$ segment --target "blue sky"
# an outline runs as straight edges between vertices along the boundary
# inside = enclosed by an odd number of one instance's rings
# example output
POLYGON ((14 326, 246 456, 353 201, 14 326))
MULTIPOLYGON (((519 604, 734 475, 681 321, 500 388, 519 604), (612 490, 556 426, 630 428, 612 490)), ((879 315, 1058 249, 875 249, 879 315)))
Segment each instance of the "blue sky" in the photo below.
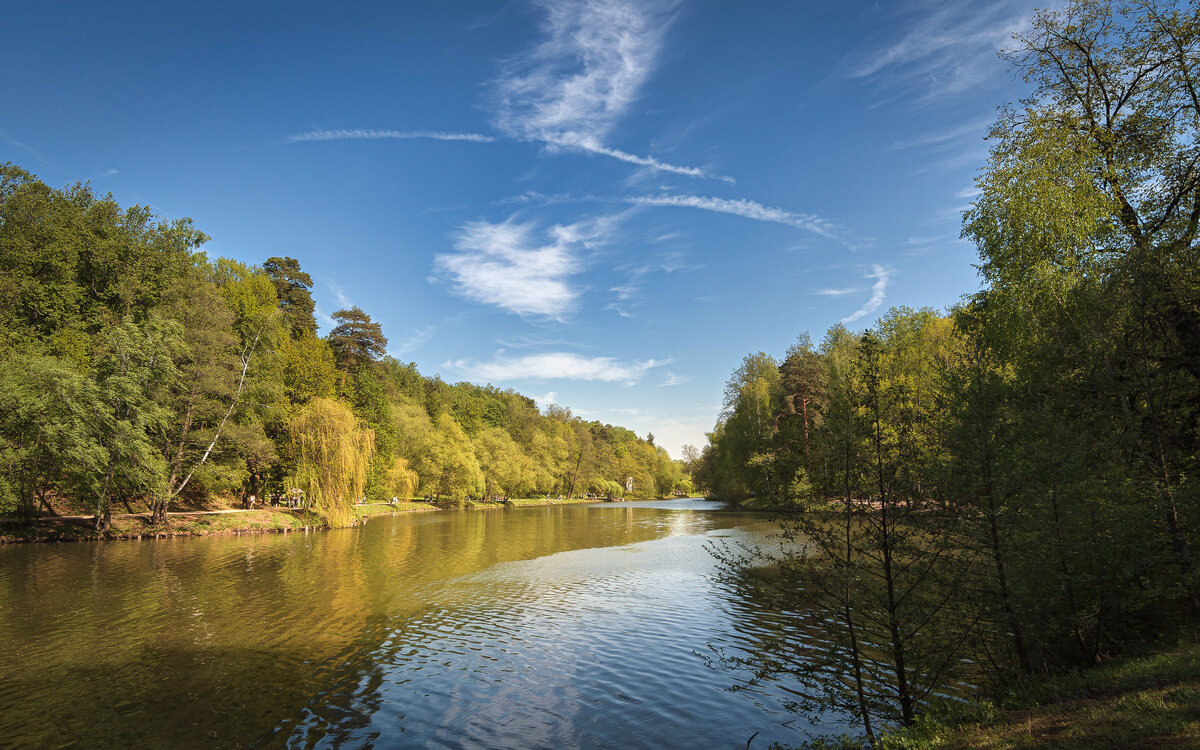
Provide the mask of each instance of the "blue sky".
POLYGON ((259 264, 270 256, 294 256, 313 277, 321 325, 340 306, 359 305, 383 325, 391 355, 450 381, 488 382, 570 407, 581 416, 652 433, 675 457, 684 443, 701 445, 719 410, 723 383, 745 354, 761 350, 779 356, 805 330, 817 340, 839 320, 859 330, 892 305, 947 307, 977 287, 974 247, 958 239, 961 216, 988 151, 983 136, 998 107, 1025 94, 1024 84, 995 53, 1027 24, 1034 2, 636 2, 625 0, 483 3, 64 3, 47 0, 9 4, 0 56, 0 161, 14 161, 55 186, 86 179, 124 204, 145 203, 165 218, 189 216, 212 238, 207 253, 259 264))

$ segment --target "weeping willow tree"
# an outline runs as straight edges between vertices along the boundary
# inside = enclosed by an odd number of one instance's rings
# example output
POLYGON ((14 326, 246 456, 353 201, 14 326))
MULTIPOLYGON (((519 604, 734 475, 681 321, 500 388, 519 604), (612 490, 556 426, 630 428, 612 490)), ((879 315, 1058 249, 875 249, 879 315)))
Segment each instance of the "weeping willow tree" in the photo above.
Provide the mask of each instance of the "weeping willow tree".
POLYGON ((363 425, 346 404, 325 398, 315 398, 296 413, 289 423, 291 443, 297 462, 292 485, 304 491, 307 506, 320 514, 331 527, 348 526, 352 520, 351 504, 362 496, 370 460, 374 452, 374 432, 363 425))
POLYGON ((406 501, 415 495, 419 483, 417 472, 410 468, 408 460, 398 456, 392 466, 385 473, 386 490, 396 497, 406 501))

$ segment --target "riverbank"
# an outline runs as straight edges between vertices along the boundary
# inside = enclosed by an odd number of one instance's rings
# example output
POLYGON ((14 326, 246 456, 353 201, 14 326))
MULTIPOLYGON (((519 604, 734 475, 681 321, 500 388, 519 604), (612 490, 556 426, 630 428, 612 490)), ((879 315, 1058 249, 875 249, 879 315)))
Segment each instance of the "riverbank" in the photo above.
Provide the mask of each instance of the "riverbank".
MULTIPOLYGON (((604 501, 593 498, 552 498, 548 500, 542 497, 532 498, 511 498, 506 503, 484 502, 468 502, 464 504, 442 504, 419 501, 400 502, 396 504, 377 503, 354 506, 355 515, 359 518, 396 513, 447 510, 501 510, 511 507, 526 507, 587 504, 596 504, 604 501)), ((632 503, 655 500, 652 497, 619 501, 621 503, 632 503)))
POLYGON ((120 540, 253 533, 280 533, 323 528, 323 522, 316 514, 301 510, 264 509, 251 511, 237 512, 186 511, 169 514, 163 524, 152 524, 148 514, 122 514, 113 516, 110 530, 102 533, 92 529, 90 518, 75 516, 43 518, 27 523, 12 519, 0 519, 0 543, 91 541, 120 540))
POLYGON ((1102 750, 1190 748, 1200 747, 1200 644, 1191 643, 1155 655, 1127 659, 1079 672, 1074 672, 1010 692, 998 702, 980 701, 952 704, 921 718, 915 727, 891 734, 883 744, 883 748, 927 748, 931 750, 1102 750))
MULTIPOLYGON (((178 511, 169 514, 165 523, 156 525, 149 522, 149 514, 113 514, 111 529, 103 533, 93 530, 89 516, 71 515, 44 517, 28 523, 13 519, 0 519, 0 543, 92 541, 121 540, 228 534, 275 533, 315 530, 327 528, 323 520, 314 513, 297 509, 267 507, 259 510, 227 509, 178 511)), ((471 503, 447 506, 416 500, 395 503, 380 503, 352 506, 356 521, 362 522, 371 517, 390 514, 463 509, 481 510, 520 507, 595 503, 599 501, 589 498, 558 499, 523 498, 510 500, 508 505, 496 503, 471 503)))

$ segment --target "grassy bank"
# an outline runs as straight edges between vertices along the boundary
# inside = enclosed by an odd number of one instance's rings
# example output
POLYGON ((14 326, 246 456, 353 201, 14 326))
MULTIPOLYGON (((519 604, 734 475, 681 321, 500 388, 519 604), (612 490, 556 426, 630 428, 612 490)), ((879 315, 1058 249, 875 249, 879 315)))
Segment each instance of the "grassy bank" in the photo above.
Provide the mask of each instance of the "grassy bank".
POLYGON ((389 515, 395 513, 424 512, 441 510, 438 506, 426 501, 401 501, 395 504, 383 503, 371 503, 353 506, 354 516, 359 519, 382 515, 389 515))
POLYGON ((1103 750, 1200 748, 1200 644, 1191 643, 1159 654, 1125 660, 1022 687, 995 702, 950 703, 922 718, 916 727, 891 734, 882 746, 891 750, 911 748, 993 750, 1103 750))
MULTIPOLYGON (((431 503, 417 500, 401 502, 394 505, 386 503, 365 504, 353 507, 356 517, 361 518, 400 512, 409 512, 432 511, 448 509, 502 509, 508 507, 523 507, 597 503, 602 501, 592 498, 552 498, 548 500, 544 497, 535 497, 531 498, 510 498, 507 504, 499 503, 468 502, 460 505, 431 503)), ((634 502, 647 499, 629 499, 625 502, 634 502)))
MULTIPOLYGON (((30 523, 0 518, 0 543, 86 541, 228 534, 284 532, 325 528, 324 521, 314 513, 286 508, 268 508, 247 512, 215 513, 211 510, 229 510, 228 508, 198 509, 170 514, 164 524, 150 524, 148 514, 114 514, 109 532, 99 533, 92 529, 90 518, 64 515, 78 510, 66 508, 63 517, 45 517, 30 523)), ((394 504, 380 503, 359 505, 352 508, 356 520, 396 513, 439 511, 447 507, 419 500, 410 500, 394 504)), ((595 503, 595 499, 579 498, 547 501, 544 497, 512 499, 508 506, 494 503, 469 503, 461 507, 469 509, 500 509, 513 506, 519 507, 595 503)))
POLYGON ((526 506, 559 505, 576 504, 589 504, 596 503, 601 501, 595 498, 565 498, 561 499, 555 498, 548 500, 543 497, 511 499, 510 504, 517 507, 526 506))
POLYGON ((28 523, 11 520, 0 520, 0 543, 35 542, 90 541, 226 534, 284 532, 321 528, 324 522, 314 514, 298 510, 264 509, 256 511, 232 514, 213 514, 201 512, 172 514, 161 524, 151 524, 148 515, 125 515, 113 516, 111 530, 103 533, 96 532, 92 527, 89 519, 73 518, 47 518, 28 523))

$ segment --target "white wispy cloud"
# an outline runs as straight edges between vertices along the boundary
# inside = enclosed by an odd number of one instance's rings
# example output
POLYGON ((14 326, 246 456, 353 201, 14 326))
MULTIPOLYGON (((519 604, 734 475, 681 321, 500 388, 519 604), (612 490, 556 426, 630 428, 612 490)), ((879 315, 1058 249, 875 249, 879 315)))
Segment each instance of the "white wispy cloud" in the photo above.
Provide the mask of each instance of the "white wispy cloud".
POLYGON ((616 299, 604 308, 614 310, 621 317, 636 317, 623 303, 633 302, 636 307, 636 299, 642 291, 642 284, 649 275, 660 272, 667 273, 685 272, 697 270, 704 265, 689 262, 684 253, 678 251, 664 252, 659 258, 653 258, 649 263, 640 258, 637 265, 620 266, 613 270, 628 273, 628 280, 624 283, 610 287, 609 291, 616 295, 616 299))
POLYGON ((913 172, 914 175, 942 172, 957 172, 967 168, 977 169, 986 163, 990 149, 982 138, 977 141, 961 142, 956 148, 944 150, 944 154, 938 158, 928 160, 924 165, 913 172))
POLYGON ((331 316, 323 308, 320 302, 314 301, 314 318, 317 322, 319 329, 328 329, 332 320, 331 316))
POLYGON ((1010 43, 1013 34, 1026 29, 1033 4, 1027 0, 966 0, 956 3, 908 3, 897 10, 912 19, 889 24, 889 28, 902 23, 906 27, 899 37, 869 54, 860 49, 852 52, 844 67, 845 75, 854 78, 880 78, 892 92, 919 92, 924 98, 957 94, 992 80, 1003 83, 1004 64, 996 59, 996 53, 1010 43))
POLYGON ((286 137, 284 143, 316 141, 396 139, 429 139, 447 141, 460 141, 486 143, 496 141, 495 137, 484 134, 430 131, 410 131, 367 129, 319 129, 286 137))
POLYGON ((639 206, 665 206, 684 207, 739 216, 744 218, 787 225, 806 230, 828 238, 833 238, 834 224, 815 215, 791 212, 783 209, 765 206, 752 200, 734 199, 687 195, 660 194, 651 196, 633 196, 623 199, 628 203, 639 206))
POLYGON ((468 223, 459 231, 454 244, 457 252, 440 254, 434 258, 435 271, 451 277, 456 292, 476 302, 491 304, 520 315, 538 315, 560 319, 575 309, 579 292, 568 280, 581 269, 580 251, 602 242, 621 215, 616 215, 552 227, 543 234, 533 222, 517 222, 514 217, 500 223, 481 221, 468 223))
POLYGON ((500 129, 517 137, 550 142, 602 141, 639 95, 639 91, 651 74, 660 51, 667 19, 665 7, 642 6, 622 0, 578 0, 544 4, 546 40, 511 61, 497 83, 498 107, 495 122, 500 129))
POLYGON ((631 299, 640 289, 640 287, 633 285, 626 285, 613 287, 609 290, 616 294, 618 301, 625 301, 631 299))
POLYGON ((994 117, 979 118, 948 128, 928 132, 903 141, 897 141, 887 149, 891 151, 909 149, 934 149, 945 148, 964 141, 969 141, 982 143, 993 121, 994 117))
POLYGON ((825 289, 817 290, 816 294, 832 297, 838 297, 845 296, 859 292, 860 288, 829 288, 825 289))
POLYGON ((546 406, 556 404, 558 395, 556 391, 550 391, 541 396, 534 397, 534 399, 540 408, 545 408, 546 406))
MULTIPOLYGON (((733 177, 714 174, 703 168, 673 164, 652 156, 643 156, 606 145, 605 141, 618 121, 625 116, 654 70, 676 1, 634 2, 630 0, 562 0, 538 3, 545 12, 543 27, 546 36, 539 44, 509 60, 493 85, 494 126, 506 137, 545 144, 550 151, 575 151, 599 155, 648 169, 690 177, 719 179, 733 184, 733 177)), ((497 140, 495 136, 477 133, 354 128, 350 129, 318 128, 284 138, 285 143, 363 139, 428 139, 485 143, 497 140)))
POLYGON ((964 213, 972 208, 973 204, 967 203, 939 209, 933 213, 933 219, 938 222, 945 222, 949 221, 960 222, 964 213))
POLYGON ((894 272, 874 264, 872 273, 866 275, 866 278, 876 280, 872 287, 872 294, 869 300, 860 308, 850 315, 842 319, 842 323, 849 324, 876 311, 883 303, 886 297, 886 292, 890 279, 894 272))
POLYGON ((489 362, 479 362, 463 359, 449 361, 442 365, 460 372, 470 379, 481 382, 502 382, 518 380, 575 380, 623 383, 627 385, 636 384, 651 369, 664 365, 665 361, 650 360, 626 362, 613 357, 590 357, 568 352, 534 354, 512 358, 499 354, 489 362))
POLYGON ((496 344, 505 349, 525 349, 534 348, 543 349, 566 346, 576 349, 582 349, 593 348, 592 345, 577 341, 572 341, 561 338, 536 338, 526 335, 513 338, 497 339, 496 344))
POLYGON ((544 205, 570 204, 575 203, 598 202, 598 198, 592 196, 580 197, 563 193, 547 194, 532 190, 528 190, 518 195, 508 196, 493 201, 493 205, 533 204, 544 205))
POLYGON ((14 147, 19 148, 27 152, 37 159, 41 160, 41 155, 33 148, 19 141, 8 136, 2 131, 0 131, 0 142, 4 142, 14 147))
POLYGON ((663 382, 659 384, 659 387, 671 387, 690 382, 691 378, 687 376, 682 376, 668 370, 665 374, 663 382))
POLYGON ((354 305, 342 286, 333 282, 326 282, 327 288, 336 296, 340 309, 348 309, 354 305))
POLYGON ((675 165, 654 157, 637 155, 605 145, 606 138, 638 98, 642 87, 652 74, 663 45, 663 37, 670 24, 674 2, 632 2, 628 0, 571 0, 543 3, 545 39, 531 49, 509 61, 495 85, 495 124, 499 131, 517 139, 544 143, 553 149, 584 151, 659 171, 694 177, 711 177, 731 181, 728 177, 712 175, 700 167, 675 165))
POLYGON ((397 358, 404 356, 418 349, 425 343, 431 339, 437 328, 432 325, 426 325, 414 329, 407 339, 398 343, 392 342, 389 347, 389 354, 397 358))
POLYGON ((566 148, 577 148, 586 152, 610 157, 626 163, 649 168, 655 170, 693 177, 717 179, 735 185, 736 180, 729 176, 712 174, 702 168, 675 165, 667 163, 653 157, 646 157, 635 155, 618 149, 608 148, 588 139, 583 139, 576 141, 548 141, 554 146, 566 148))

